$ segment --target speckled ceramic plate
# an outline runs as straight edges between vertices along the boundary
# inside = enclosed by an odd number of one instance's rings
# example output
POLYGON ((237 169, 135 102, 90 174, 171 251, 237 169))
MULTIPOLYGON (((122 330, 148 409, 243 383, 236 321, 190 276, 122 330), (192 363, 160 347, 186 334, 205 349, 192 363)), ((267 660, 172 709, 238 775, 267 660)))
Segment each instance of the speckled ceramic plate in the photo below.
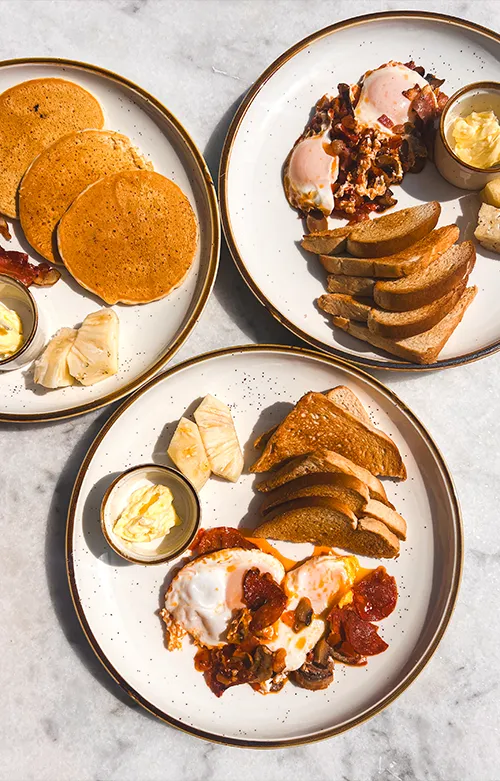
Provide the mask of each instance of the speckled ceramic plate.
MULTIPOLYGON (((77 478, 69 510, 67 532, 67 562, 69 581, 75 607, 86 636, 103 665, 126 692, 160 719, 193 734, 219 742, 255 747, 287 746, 324 738, 341 732, 374 715, 396 698, 419 673, 437 646, 449 620, 457 593, 461 563, 462 535, 458 503, 445 463, 424 427, 394 394, 358 369, 319 353, 277 346, 249 346, 207 354, 180 365, 154 379, 125 402, 106 424, 87 454, 77 478), (305 391, 329 389, 338 384, 348 385, 359 397, 374 420, 399 446, 409 474, 404 484, 385 480, 388 495, 408 521, 408 538, 398 559, 385 562, 388 571, 396 577, 400 595, 397 609, 382 625, 381 633, 390 646, 386 652, 370 659, 365 669, 336 666, 336 681, 327 691, 311 692, 287 684, 279 694, 263 696, 242 685, 229 690, 217 700, 193 665, 194 647, 186 642, 182 651, 168 652, 164 646, 164 633, 157 611, 162 604, 166 580, 176 563, 154 567, 129 564, 112 552, 102 536, 99 519, 100 501, 114 477, 130 466, 147 462, 168 463, 166 451, 179 417, 193 411, 202 396, 210 392, 231 405, 247 466, 255 457, 251 443, 256 436, 280 420, 305 391)), ((212 478, 201 491, 202 526, 256 526, 257 516, 253 475, 244 474, 236 485, 212 478)), ((312 553, 312 545, 277 544, 285 555, 298 560, 312 553)), ((374 567, 374 560, 361 559, 365 565, 374 567)))
MULTIPOLYGON (((252 291, 278 320, 311 345, 365 367, 422 371, 470 362, 500 350, 500 263, 498 257, 478 247, 478 259, 470 281, 478 287, 479 293, 434 365, 425 367, 400 361, 331 326, 331 318, 316 308, 315 301, 325 290, 326 274, 314 256, 301 250, 299 243, 303 233, 303 224, 284 196, 281 170, 287 154, 303 130, 316 101, 340 82, 355 83, 366 72, 392 59, 406 62, 411 59, 445 80, 444 90, 450 95, 465 84, 485 79, 500 80, 500 35, 472 23, 436 14, 410 11, 381 13, 347 20, 313 34, 284 53, 256 81, 239 108, 229 130, 222 156, 219 188, 223 226, 235 262, 252 291)), ((462 240, 470 238, 477 220, 479 201, 477 195, 454 188, 441 177, 431 162, 420 175, 407 175, 401 186, 393 188, 400 208, 436 199, 442 204, 441 225, 458 223, 462 240)))
MULTIPOLYGON (((38 421, 68 417, 86 412, 117 400, 138 387, 157 372, 177 351, 194 327, 209 297, 215 278, 219 255, 220 231, 216 195, 209 171, 199 151, 183 126, 163 105, 141 88, 121 77, 95 66, 55 59, 31 59, 0 62, 0 92, 22 81, 42 77, 60 77, 76 82, 94 94, 103 107, 106 127, 126 134, 153 163, 155 170, 175 181, 189 198, 198 222, 199 244, 193 265, 184 283, 162 300, 142 306, 115 305, 120 322, 120 368, 117 375, 91 387, 76 386, 50 391, 34 385, 30 367, 11 372, 0 373, 0 421, 38 421)), ((63 268, 63 278, 52 288, 32 288, 46 332, 51 337, 60 327, 78 325, 87 314, 103 306, 103 302, 79 286, 63 268)), ((14 239, 7 243, 0 236, 0 245, 6 248, 27 251, 33 259, 38 257, 26 242, 18 222, 13 221, 14 239)))

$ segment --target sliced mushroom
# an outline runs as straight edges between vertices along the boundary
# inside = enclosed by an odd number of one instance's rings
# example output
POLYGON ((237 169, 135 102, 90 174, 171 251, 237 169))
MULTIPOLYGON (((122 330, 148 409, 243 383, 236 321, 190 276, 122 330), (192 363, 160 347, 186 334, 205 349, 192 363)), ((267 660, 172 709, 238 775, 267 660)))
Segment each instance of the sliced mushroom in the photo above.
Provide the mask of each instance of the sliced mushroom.
POLYGON ((253 654, 253 661, 251 670, 252 672, 253 680, 261 682, 267 680, 273 676, 273 654, 266 646, 260 645, 256 647, 256 648, 253 654))
POLYGON ((294 613, 294 620, 293 631, 297 633, 311 624, 313 616, 313 609, 310 600, 306 597, 302 597, 296 607, 294 613))
POLYGON ((313 659, 314 663, 320 666, 324 667, 328 667, 330 659, 332 653, 332 649, 324 638, 319 640, 314 649, 313 655, 313 659))
POLYGON ((326 667, 318 664, 314 661, 306 662, 297 671, 290 673, 290 677, 296 685, 302 688, 315 691, 325 689, 333 682, 334 676, 334 666, 333 661, 329 659, 326 667))

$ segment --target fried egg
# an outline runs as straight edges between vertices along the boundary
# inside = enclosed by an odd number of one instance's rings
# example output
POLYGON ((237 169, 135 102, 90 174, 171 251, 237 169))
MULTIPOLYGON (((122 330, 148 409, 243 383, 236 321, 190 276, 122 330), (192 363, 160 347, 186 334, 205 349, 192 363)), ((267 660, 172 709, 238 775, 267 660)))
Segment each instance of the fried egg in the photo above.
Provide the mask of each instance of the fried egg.
POLYGON ((286 194, 291 205, 304 211, 317 209, 327 216, 331 213, 334 207, 334 197, 332 191, 332 186, 337 180, 339 169, 339 163, 338 156, 333 156, 326 151, 330 141, 327 130, 325 132, 303 139, 295 146, 290 155, 284 177, 286 194))
POLYGON ((289 599, 286 610, 294 610, 301 597, 308 597, 315 615, 310 625, 296 633, 287 623, 280 619, 273 628, 273 638, 265 642, 272 652, 282 648, 286 650, 285 673, 299 669, 306 660, 307 654, 313 649, 325 630, 325 623, 319 616, 341 599, 352 587, 359 568, 358 560, 355 556, 341 557, 332 554, 310 557, 300 565, 287 573, 283 585, 289 599))
POLYGON ((356 119, 363 127, 373 127, 388 135, 392 131, 378 120, 382 115, 386 115, 394 125, 401 125, 411 120, 410 110, 411 106, 410 100, 401 93, 417 85, 421 87, 428 86, 428 82, 415 71, 400 63, 391 61, 375 70, 366 72, 363 78, 362 88, 354 113, 356 119))
POLYGON ((246 550, 239 548, 233 548, 219 551, 202 556, 185 565, 177 574, 170 584, 165 597, 165 608, 177 626, 189 634, 200 644, 209 647, 223 646, 225 642, 225 633, 235 610, 245 607, 242 601, 243 592, 242 585, 244 576, 249 569, 256 567, 263 573, 269 573, 277 583, 281 583, 285 574, 284 566, 274 557, 258 549, 246 550))
POLYGON ((309 558, 299 566, 288 572, 284 581, 284 588, 289 600, 289 609, 294 609, 301 597, 306 597, 310 600, 313 611, 316 615, 320 615, 339 601, 339 600, 352 586, 359 570, 359 564, 356 556, 338 556, 334 554, 327 554, 309 558))

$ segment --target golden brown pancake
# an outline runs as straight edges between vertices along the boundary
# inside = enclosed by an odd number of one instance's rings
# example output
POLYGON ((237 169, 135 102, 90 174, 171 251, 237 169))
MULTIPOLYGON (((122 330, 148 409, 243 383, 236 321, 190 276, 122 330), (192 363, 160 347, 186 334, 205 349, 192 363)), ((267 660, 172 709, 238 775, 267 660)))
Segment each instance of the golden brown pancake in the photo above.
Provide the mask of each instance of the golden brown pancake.
POLYGON ((124 170, 151 169, 151 165, 138 152, 127 137, 116 132, 103 130, 86 130, 68 134, 43 151, 31 164, 23 178, 19 190, 19 214, 23 230, 31 246, 44 257, 53 262, 60 262, 53 248, 54 231, 61 217, 77 196, 89 185, 105 176, 124 170))
POLYGON ((18 187, 26 170, 34 158, 44 149, 62 136, 72 131, 90 128, 102 128, 104 124, 104 117, 99 103, 89 92, 73 82, 55 78, 45 78, 24 82, 11 88, 0 94, 0 212, 12 218, 18 217, 16 198, 18 187))
POLYGON ((91 185, 77 197, 60 221, 57 234, 59 252, 68 270, 79 283, 109 304, 121 303, 132 304, 147 303, 164 297, 183 281, 193 261, 197 243, 197 228, 194 214, 188 199, 176 184, 159 174, 151 171, 126 171, 108 176, 91 185))

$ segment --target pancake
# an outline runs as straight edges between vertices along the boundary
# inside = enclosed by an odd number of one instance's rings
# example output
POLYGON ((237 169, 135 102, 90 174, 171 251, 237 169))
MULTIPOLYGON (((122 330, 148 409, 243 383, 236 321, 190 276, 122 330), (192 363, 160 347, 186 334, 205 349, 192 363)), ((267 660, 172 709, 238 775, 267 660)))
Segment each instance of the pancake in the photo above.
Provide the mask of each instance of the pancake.
POLYGON ((121 302, 127 304, 147 303, 164 297, 182 282, 192 265, 197 244, 197 228, 194 214, 188 199, 176 184, 159 174, 151 171, 126 171, 108 176, 91 185, 77 197, 60 221, 57 233, 58 249, 66 267, 77 282, 109 304, 121 302))
POLYGON ((35 157, 48 146, 62 136, 72 131, 93 128, 103 128, 104 120, 102 110, 98 102, 89 92, 73 82, 55 78, 45 78, 24 82, 11 88, 0 94, 0 212, 12 218, 18 217, 16 198, 19 184, 26 170, 35 157))
POLYGON ((53 243, 54 231, 61 217, 77 196, 89 185, 105 176, 124 170, 151 169, 152 165, 142 157, 127 137, 116 132, 103 130, 86 130, 68 134, 43 151, 31 164, 23 178, 19 190, 19 214, 23 230, 28 241, 35 250, 51 262, 59 262, 53 243))

